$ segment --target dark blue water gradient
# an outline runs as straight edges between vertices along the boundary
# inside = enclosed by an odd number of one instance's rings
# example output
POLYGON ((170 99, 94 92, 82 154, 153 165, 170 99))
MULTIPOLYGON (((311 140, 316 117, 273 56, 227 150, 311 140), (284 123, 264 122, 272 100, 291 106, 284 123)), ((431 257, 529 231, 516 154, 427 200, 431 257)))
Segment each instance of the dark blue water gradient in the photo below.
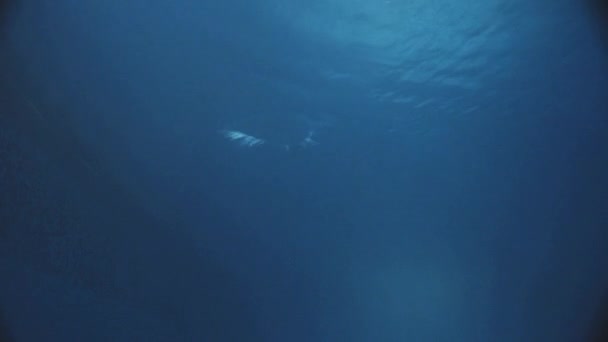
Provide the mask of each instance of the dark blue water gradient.
POLYGON ((3 84, 1 214, 9 224, 2 230, 2 293, 3 316, 16 340, 301 341, 576 341, 585 333, 606 283, 607 150, 606 56, 585 8, 571 0, 538 2, 357 1, 205 2, 104 1, 94 3, 67 1, 23 1, 14 9, 2 41, 3 84), (250 148, 225 139, 220 130, 238 130, 264 140, 266 144, 250 148), (318 146, 297 147, 311 130, 318 146))

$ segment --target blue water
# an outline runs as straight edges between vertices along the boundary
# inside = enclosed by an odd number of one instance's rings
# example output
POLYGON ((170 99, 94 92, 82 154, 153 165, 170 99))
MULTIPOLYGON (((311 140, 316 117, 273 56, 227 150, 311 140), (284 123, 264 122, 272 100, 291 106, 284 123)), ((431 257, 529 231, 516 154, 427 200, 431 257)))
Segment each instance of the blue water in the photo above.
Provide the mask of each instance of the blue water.
POLYGON ((221 1, 22 1, 10 8, 1 36, 2 97, 0 107, 0 218, 6 223, 0 231, 0 317, 14 341, 578 341, 587 335, 607 285, 608 157, 607 50, 586 7, 575 1, 315 0, 221 1), (232 140, 223 134, 230 131, 252 137, 232 140))

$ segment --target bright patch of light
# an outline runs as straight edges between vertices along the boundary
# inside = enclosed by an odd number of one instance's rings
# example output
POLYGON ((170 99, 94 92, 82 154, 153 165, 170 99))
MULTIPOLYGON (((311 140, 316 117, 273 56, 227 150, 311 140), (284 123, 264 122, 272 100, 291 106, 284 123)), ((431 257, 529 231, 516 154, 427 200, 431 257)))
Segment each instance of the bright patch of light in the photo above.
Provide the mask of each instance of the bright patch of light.
POLYGON ((238 131, 227 130, 223 130, 219 133, 228 139, 236 142, 242 146, 251 147, 264 144, 264 140, 255 137, 238 131))

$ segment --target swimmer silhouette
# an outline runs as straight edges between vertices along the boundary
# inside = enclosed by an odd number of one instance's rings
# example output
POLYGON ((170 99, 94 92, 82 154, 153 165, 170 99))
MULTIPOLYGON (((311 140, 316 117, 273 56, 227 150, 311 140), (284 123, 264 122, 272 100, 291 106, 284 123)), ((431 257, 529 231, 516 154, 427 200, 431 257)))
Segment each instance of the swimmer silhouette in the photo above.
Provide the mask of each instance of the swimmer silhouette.
MULTIPOLYGON (((240 131, 234 130, 220 130, 219 132, 222 136, 231 141, 235 142, 241 146, 246 147, 253 147, 266 144, 266 140, 256 137, 240 131)), ((313 146, 320 145, 317 141, 313 139, 315 132, 311 129, 304 138, 300 142, 293 144, 270 144, 268 145, 278 147, 285 151, 289 152, 297 150, 302 150, 313 146)))

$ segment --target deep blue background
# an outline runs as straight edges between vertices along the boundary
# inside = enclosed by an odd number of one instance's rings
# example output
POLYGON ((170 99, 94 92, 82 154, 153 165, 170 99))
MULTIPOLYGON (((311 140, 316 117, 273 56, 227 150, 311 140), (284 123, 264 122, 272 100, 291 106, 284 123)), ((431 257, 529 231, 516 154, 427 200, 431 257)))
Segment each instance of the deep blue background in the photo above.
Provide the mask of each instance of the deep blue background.
POLYGON ((296 0, 255 3, 240 1, 117 1, 28 0, 11 7, 1 35, 0 180, 0 307, 5 325, 16 341, 578 341, 586 334, 608 283, 606 237, 608 217, 608 117, 606 52, 586 7, 576 1, 384 1, 296 0), (264 145, 249 148, 223 138, 220 130, 238 130, 267 141, 264 145), (286 151, 284 145, 296 146, 311 129, 320 145, 286 151))

